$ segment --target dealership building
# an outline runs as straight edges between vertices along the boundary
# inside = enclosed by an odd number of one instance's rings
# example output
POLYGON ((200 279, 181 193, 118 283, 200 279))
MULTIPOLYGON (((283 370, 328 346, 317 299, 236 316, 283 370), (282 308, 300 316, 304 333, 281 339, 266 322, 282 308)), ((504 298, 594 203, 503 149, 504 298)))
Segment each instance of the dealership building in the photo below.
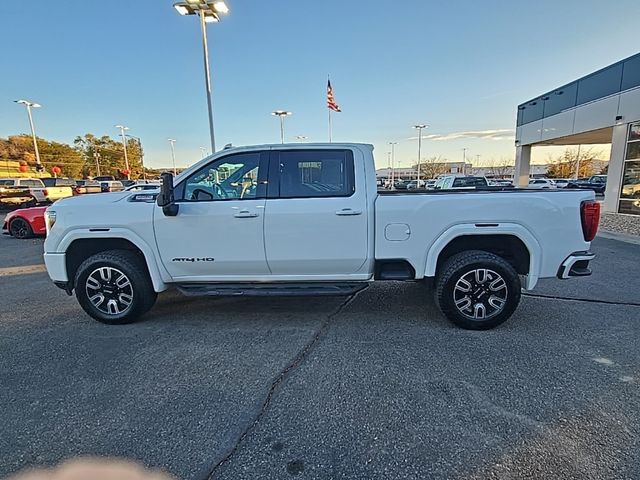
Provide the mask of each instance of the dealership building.
POLYGON ((640 215, 640 53, 572 82, 547 92, 519 105, 517 112, 515 180, 522 186, 527 185, 531 171, 531 149, 537 146, 548 145, 560 145, 611 144, 610 158, 603 210, 607 212, 640 215))

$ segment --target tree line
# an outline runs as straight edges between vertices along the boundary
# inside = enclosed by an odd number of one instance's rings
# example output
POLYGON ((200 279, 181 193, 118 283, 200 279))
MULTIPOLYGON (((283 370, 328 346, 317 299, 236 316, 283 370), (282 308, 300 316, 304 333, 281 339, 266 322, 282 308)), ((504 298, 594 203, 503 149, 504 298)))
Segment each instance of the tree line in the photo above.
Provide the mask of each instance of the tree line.
MULTIPOLYGON (((61 172, 58 176, 77 178, 94 177, 100 175, 110 175, 121 179, 127 177, 123 141, 106 136, 99 137, 89 133, 75 138, 72 145, 48 140, 41 138, 37 138, 40 159, 45 171, 40 174, 36 170, 36 157, 32 137, 28 135, 16 135, 5 138, 0 138, 0 176, 53 176, 53 167, 59 167, 61 172)), ((142 177, 142 162, 144 151, 141 144, 136 139, 126 138, 127 156, 131 179, 142 177)))

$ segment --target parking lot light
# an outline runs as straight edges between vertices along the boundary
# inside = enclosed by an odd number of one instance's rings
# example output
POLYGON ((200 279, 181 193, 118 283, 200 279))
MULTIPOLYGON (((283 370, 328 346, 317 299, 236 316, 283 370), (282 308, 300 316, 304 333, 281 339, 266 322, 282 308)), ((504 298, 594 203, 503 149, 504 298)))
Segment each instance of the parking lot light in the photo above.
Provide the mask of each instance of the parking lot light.
POLYGON ((229 9, 225 2, 220 0, 216 1, 208 0, 189 0, 181 2, 175 3, 174 7, 179 14, 184 16, 191 15, 198 15, 200 18, 201 31, 203 50, 205 77, 205 82, 208 110, 211 150, 213 153, 216 151, 215 144, 214 123, 213 114, 211 78, 210 72, 206 26, 207 23, 216 23, 220 21, 220 14, 227 14, 229 9))
POLYGON ((428 125, 424 124, 417 124, 413 126, 413 128, 418 130, 418 150, 417 173, 417 183, 418 185, 420 181, 421 159, 421 143, 422 135, 421 133, 423 128, 428 128, 428 125))
POLYGON ((15 100, 15 103, 25 105, 28 115, 30 126, 34 147, 34 151, 36 159, 36 171, 40 173, 44 171, 44 168, 40 160, 40 157, 35 130, 32 114, 32 108, 39 108, 42 106, 40 104, 23 99, 15 100))
POLYGON ((284 142, 284 117, 292 115, 292 112, 283 110, 276 110, 272 112, 272 115, 275 116, 279 117, 280 121, 280 125, 281 141, 282 145, 284 142))
POLYGON ((170 138, 166 140, 168 140, 170 144, 171 152, 172 156, 173 170, 174 177, 177 176, 177 172, 175 160, 175 144, 176 140, 171 138, 170 138))
POLYGON ((129 130, 129 127, 122 125, 115 125, 115 129, 116 128, 120 129, 122 140, 124 152, 125 167, 127 174, 127 180, 130 180, 130 171, 128 159, 126 140, 126 136, 125 131, 129 130))

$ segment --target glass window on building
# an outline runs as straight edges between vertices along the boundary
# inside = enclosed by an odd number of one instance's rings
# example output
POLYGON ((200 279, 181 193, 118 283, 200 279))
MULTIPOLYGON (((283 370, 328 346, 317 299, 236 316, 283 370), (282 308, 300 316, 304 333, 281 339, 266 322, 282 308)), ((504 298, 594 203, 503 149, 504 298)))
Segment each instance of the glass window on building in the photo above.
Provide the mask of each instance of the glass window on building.
POLYGON ((574 107, 576 105, 577 83, 573 83, 548 94, 544 104, 544 118, 561 112, 566 109, 574 107))
POLYGON ((625 159, 618 212, 620 213, 640 215, 640 123, 630 125, 629 129, 626 154, 625 159))
POLYGON ((619 63, 594 74, 579 80, 578 84, 577 101, 577 105, 589 102, 619 92, 621 87, 623 65, 619 63))
POLYGON ((622 90, 626 90, 640 85, 640 55, 638 55, 624 62, 623 67, 622 90))
POLYGON ((543 115, 543 110, 544 104, 543 100, 539 99, 528 103, 524 105, 524 108, 522 116, 522 123, 525 124, 541 119, 543 115))

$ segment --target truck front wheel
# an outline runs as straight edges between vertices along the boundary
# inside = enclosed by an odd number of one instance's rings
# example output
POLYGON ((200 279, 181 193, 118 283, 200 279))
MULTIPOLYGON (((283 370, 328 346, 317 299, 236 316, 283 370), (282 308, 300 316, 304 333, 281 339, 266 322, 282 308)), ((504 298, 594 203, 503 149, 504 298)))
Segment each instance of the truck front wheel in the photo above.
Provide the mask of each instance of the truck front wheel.
POLYGON ((485 251, 467 251, 455 255, 448 259, 442 267, 437 277, 435 295, 439 308, 450 321, 461 328, 475 330, 484 330, 493 328, 503 323, 513 314, 519 303, 521 295, 521 286, 519 276, 513 267, 501 257, 485 251))
POLYGON ((135 252, 124 250, 113 250, 98 253, 90 257, 82 263, 76 272, 74 286, 78 301, 85 312, 95 319, 106 324, 122 324, 131 323, 150 309, 155 302, 157 295, 153 287, 143 260, 135 252))

